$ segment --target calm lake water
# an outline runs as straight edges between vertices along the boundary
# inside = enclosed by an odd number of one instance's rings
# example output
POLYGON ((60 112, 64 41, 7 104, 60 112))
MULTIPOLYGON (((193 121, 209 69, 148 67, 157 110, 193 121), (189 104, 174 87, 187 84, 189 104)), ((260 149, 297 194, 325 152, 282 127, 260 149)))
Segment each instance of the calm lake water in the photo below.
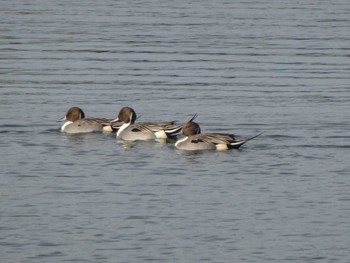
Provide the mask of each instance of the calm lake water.
POLYGON ((229 1, 225 0, 137 1, 26 1, 13 0, 0 2, 0 177, 0 252, 1 262, 297 262, 350 262, 350 57, 350 4, 348 0, 322 1, 229 1), (59 132, 60 123, 55 122, 72 106, 80 106, 89 117, 114 118, 121 107, 132 106, 140 116, 140 120, 187 120, 197 112, 202 131, 232 132, 242 138, 264 133, 238 150, 223 152, 186 153, 176 150, 172 143, 140 142, 127 144, 117 140, 114 134, 65 135, 59 132))

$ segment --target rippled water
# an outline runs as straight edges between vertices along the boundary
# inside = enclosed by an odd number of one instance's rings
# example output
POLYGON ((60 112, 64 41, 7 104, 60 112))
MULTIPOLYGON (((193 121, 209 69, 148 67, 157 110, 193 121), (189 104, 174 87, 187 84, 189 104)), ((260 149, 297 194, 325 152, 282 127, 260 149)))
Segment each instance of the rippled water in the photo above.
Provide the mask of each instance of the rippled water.
POLYGON ((1 152, 0 217, 0 248, 1 262, 305 262, 348 262, 350 257, 350 156, 349 151, 350 73, 350 5, 347 0, 329 1, 207 1, 15 1, 0 2, 0 148, 1 152), (122 106, 130 105, 140 114, 140 120, 187 120, 196 112, 203 131, 233 132, 244 138, 263 132, 262 136, 250 142, 240 150, 194 154, 177 151, 172 143, 141 142, 126 144, 115 139, 115 134, 90 134, 70 136, 59 132, 57 120, 73 105, 82 107, 87 116, 114 118, 122 106))

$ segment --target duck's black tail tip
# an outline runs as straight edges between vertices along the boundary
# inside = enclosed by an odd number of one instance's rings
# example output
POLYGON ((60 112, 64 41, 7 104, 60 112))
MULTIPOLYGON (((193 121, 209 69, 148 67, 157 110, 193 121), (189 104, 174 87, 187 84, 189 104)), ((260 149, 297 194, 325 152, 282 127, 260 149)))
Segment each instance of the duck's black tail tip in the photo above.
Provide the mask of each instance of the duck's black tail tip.
POLYGON ((230 148, 233 149, 237 149, 239 148, 244 144, 251 140, 260 136, 263 132, 259 133, 259 134, 244 140, 240 140, 230 144, 230 148))

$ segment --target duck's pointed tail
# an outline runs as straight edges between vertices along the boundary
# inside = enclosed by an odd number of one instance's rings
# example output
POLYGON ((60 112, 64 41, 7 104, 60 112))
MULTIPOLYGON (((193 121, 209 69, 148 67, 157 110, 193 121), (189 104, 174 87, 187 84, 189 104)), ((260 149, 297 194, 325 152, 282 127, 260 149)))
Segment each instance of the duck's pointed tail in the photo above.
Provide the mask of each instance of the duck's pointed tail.
POLYGON ((195 119, 197 119, 195 118, 199 115, 197 113, 195 114, 194 115, 187 123, 189 123, 193 121, 195 119))
POLYGON ((259 134, 254 136, 247 139, 241 140, 235 142, 230 144, 230 149, 237 149, 242 146, 242 145, 255 138, 261 135, 262 133, 259 134))
MULTIPOLYGON (((176 125, 171 129, 169 129, 165 130, 165 132, 168 136, 172 136, 181 131, 183 127, 183 123, 182 125, 176 125)), ((187 122, 187 123, 191 122, 197 117, 197 113, 187 122)))

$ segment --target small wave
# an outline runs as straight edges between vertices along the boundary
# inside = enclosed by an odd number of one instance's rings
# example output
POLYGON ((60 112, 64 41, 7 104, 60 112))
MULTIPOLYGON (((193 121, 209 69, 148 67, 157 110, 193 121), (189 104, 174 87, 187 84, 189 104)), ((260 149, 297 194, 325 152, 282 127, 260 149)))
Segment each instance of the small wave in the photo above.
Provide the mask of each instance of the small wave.
POLYGON ((38 133, 40 133, 40 134, 55 133, 60 133, 60 132, 59 128, 53 129, 55 128, 50 128, 45 130, 44 130, 38 133))
POLYGON ((261 134, 265 136, 263 137, 275 139, 279 138, 277 139, 284 138, 297 139, 301 138, 300 136, 284 135, 279 134, 271 135, 267 135, 261 134))
POLYGON ((342 145, 326 144, 304 144, 300 145, 296 145, 292 147, 307 148, 336 148, 345 149, 350 148, 350 145, 342 145))

